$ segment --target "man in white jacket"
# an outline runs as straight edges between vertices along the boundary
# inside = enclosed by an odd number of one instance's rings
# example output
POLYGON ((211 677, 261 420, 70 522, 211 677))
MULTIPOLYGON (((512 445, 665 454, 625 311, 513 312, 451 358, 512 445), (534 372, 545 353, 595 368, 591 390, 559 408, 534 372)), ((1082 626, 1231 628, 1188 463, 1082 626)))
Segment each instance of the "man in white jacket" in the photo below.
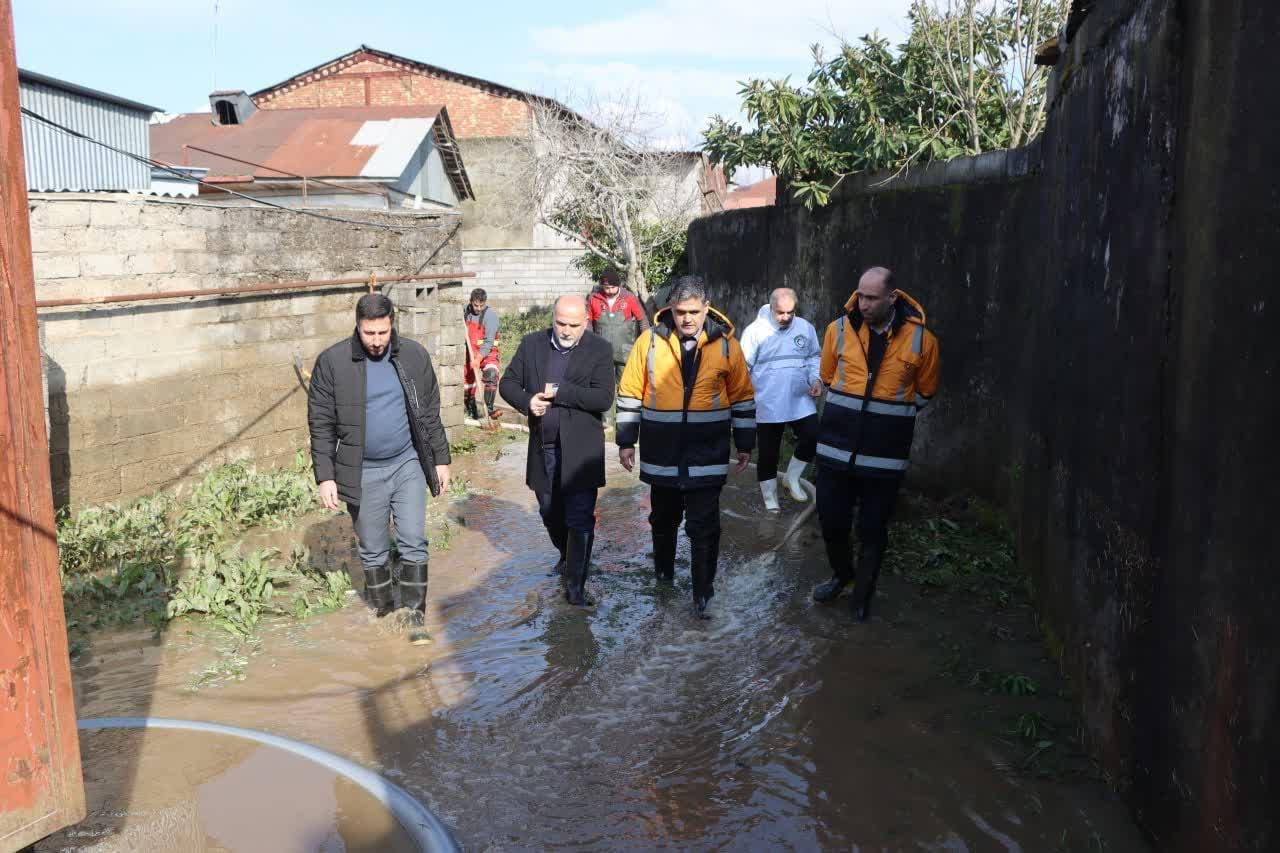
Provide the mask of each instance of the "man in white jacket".
POLYGON ((770 303, 760 308, 756 319, 746 328, 741 344, 755 390, 758 458, 757 474, 766 510, 779 510, 777 473, 782 435, 790 425, 797 446, 786 471, 787 485, 795 501, 806 501, 807 496, 800 484, 800 476, 815 454, 818 431, 818 418, 814 400, 824 392, 819 375, 821 347, 813 325, 796 315, 797 301, 795 292, 788 288, 777 288, 770 294, 770 303))

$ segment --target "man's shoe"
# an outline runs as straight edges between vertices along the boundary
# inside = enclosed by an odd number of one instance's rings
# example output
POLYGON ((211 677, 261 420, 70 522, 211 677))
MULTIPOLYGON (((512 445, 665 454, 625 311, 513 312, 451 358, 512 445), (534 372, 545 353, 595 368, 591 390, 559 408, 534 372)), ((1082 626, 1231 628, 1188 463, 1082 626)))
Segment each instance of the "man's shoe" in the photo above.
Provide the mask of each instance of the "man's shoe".
POLYGON ((594 603, 586 596, 585 587, 589 572, 590 553, 593 536, 585 531, 571 529, 568 533, 568 542, 566 560, 567 566, 565 574, 566 582, 566 599, 571 605, 585 607, 594 603))
POLYGON ((818 585, 814 590, 812 596, 815 601, 822 603, 828 603, 837 599, 843 590, 850 582, 848 579, 843 579, 839 577, 834 577, 828 581, 818 585))
POLYGON ((464 407, 467 417, 477 421, 481 420, 475 397, 464 397, 464 407))
POLYGON ((870 601, 862 602, 856 600, 851 610, 853 619, 857 623, 866 623, 870 617, 869 609, 870 601))
POLYGON ((382 618, 394 610, 394 586, 389 561, 380 566, 372 569, 364 567, 365 591, 367 601, 374 610, 377 618, 382 618))
POLYGON ((878 577, 886 548, 883 544, 864 543, 860 546, 856 580, 851 609, 854 621, 860 623, 865 623, 870 617, 870 604, 875 593, 878 577))
POLYGON ((674 584, 674 570, 676 547, 676 533, 654 530, 652 534, 654 567, 656 580, 661 584, 674 584))
POLYGON ((718 534, 712 536, 698 539, 691 542, 691 569, 693 588, 694 609, 699 617, 705 619, 711 618, 706 611, 710 599, 714 597, 714 582, 717 570, 719 543, 718 534))
POLYGON ((800 479, 808 463, 793 456, 790 461, 785 476, 786 484, 793 499, 799 502, 804 502, 808 501, 808 495, 801 485, 800 479))
POLYGON ((402 607, 406 608, 413 612, 425 613, 428 583, 428 563, 425 561, 421 563, 402 562, 401 567, 400 585, 402 589, 402 607))
POLYGON ((563 577, 567 567, 567 563, 566 556, 562 553, 550 572, 548 574, 549 577, 563 577))
POLYGON ((409 611, 406 618, 406 623, 410 629, 409 636, 410 642, 416 645, 431 643, 431 638, 425 627, 425 616, 428 582, 428 565, 426 561, 422 563, 402 563, 401 570, 402 604, 409 611))
POLYGON ((777 486, 779 481, 775 478, 770 480, 760 481, 759 485, 762 495, 765 508, 769 511, 775 512, 780 510, 777 486))
POLYGON ((824 542, 830 567, 833 573, 831 580, 817 586, 813 592, 813 600, 822 603, 828 603, 836 600, 845 587, 852 583, 855 577, 850 544, 847 536, 830 538, 824 530, 824 542))

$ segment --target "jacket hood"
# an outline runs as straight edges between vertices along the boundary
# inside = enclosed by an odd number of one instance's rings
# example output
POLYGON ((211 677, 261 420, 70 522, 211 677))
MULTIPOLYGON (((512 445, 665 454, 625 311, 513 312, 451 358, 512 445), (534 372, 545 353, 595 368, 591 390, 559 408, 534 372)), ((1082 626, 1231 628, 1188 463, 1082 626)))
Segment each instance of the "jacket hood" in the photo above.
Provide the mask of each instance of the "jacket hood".
MULTIPOLYGON (((893 328, 897 329, 908 322, 914 322, 927 327, 926 315, 923 306, 916 300, 904 291, 900 289, 895 289, 896 299, 894 314, 891 324, 893 328)), ((857 306, 857 294, 855 290, 844 305, 847 315, 856 328, 860 327, 863 317, 857 306)))
MULTIPOLYGON (((359 337, 358 327, 354 329, 350 340, 351 344, 351 357, 353 361, 363 360, 368 356, 359 337)), ((398 354, 400 347, 400 341, 397 330, 393 326, 388 349, 391 355, 394 356, 398 354)))
MULTIPOLYGON (((735 332, 734 327, 727 317, 708 303, 707 315, 703 329, 708 343, 722 337, 732 337, 735 332)), ((654 316, 652 324, 654 331, 665 338, 676 332, 673 313, 670 306, 662 307, 654 316)))

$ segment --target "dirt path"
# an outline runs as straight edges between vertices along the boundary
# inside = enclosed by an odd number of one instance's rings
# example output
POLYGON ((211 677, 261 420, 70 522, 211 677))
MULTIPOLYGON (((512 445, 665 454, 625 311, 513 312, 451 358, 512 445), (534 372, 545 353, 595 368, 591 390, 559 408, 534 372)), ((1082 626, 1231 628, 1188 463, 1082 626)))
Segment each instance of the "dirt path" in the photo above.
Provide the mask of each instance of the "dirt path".
MULTIPOLYGON (((140 631, 98 636, 74 668, 80 716, 150 715, 201 719, 255 728, 313 743, 381 771, 438 811, 469 849, 538 849, 557 846, 712 849, 1145 850, 1127 814, 1072 743, 1073 719, 1055 668, 1045 660, 1029 607, 998 607, 962 595, 927 595, 899 578, 886 578, 878 619, 863 627, 850 624, 846 608, 814 605, 808 593, 827 573, 815 529, 801 533, 780 555, 767 550, 788 521, 764 516, 753 481, 734 481, 725 493, 721 575, 707 624, 691 617, 687 568, 673 593, 656 592, 648 564, 647 491, 613 464, 602 499, 592 589, 600 604, 588 613, 566 606, 547 570, 554 558, 523 480, 523 441, 467 457, 456 469, 481 492, 449 505, 450 548, 432 557, 429 623, 436 643, 417 648, 355 601, 343 611, 300 623, 281 620, 266 627, 258 652, 235 657, 218 652, 223 638, 194 622, 173 622, 159 641, 140 631), (1035 696, 989 692, 990 673, 1018 673, 1035 686, 1035 696), (1006 731, 1020 719, 1041 727, 1028 741, 1006 731)), ((92 816, 79 837, 65 832, 39 849, 106 848, 156 817, 156 787, 174 788, 172 774, 156 774, 146 749, 96 746, 84 737, 92 816)), ((295 532, 317 559, 350 560, 350 525, 345 516, 317 517, 295 532)), ((185 775, 197 794, 242 766, 249 756, 185 775)))

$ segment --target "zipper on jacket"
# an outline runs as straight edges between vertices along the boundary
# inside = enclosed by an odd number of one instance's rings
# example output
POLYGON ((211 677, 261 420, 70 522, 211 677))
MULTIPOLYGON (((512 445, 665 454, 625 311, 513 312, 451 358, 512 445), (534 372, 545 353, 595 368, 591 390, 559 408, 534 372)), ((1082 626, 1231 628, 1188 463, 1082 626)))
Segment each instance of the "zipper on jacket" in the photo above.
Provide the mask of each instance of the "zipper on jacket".
MULTIPOLYGON (((692 381, 683 388, 683 401, 680 438, 680 465, 684 470, 684 476, 688 478, 688 462, 686 453, 687 445, 687 429, 689 408, 692 395, 698 376, 703 348, 697 345, 695 338, 694 361, 692 371, 692 381)), ((682 341, 677 341, 682 361, 685 353, 682 341)), ((681 377, 684 381, 683 365, 681 365, 681 377)))

